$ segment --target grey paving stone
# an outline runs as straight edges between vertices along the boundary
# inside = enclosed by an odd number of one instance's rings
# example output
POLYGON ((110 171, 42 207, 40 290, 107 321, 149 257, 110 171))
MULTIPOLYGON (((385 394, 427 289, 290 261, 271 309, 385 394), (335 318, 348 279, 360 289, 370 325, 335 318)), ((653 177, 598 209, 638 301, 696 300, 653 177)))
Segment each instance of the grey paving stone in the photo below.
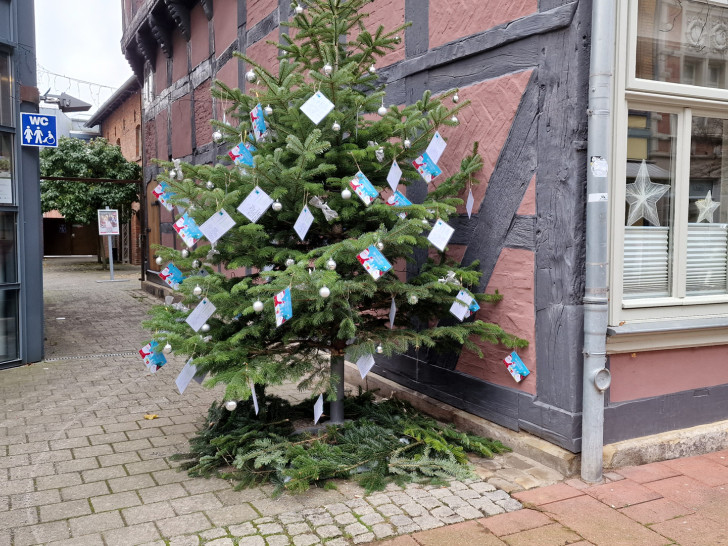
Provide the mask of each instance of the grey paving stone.
POLYGON ((393 527, 389 524, 385 523, 379 523, 372 526, 372 531, 377 539, 380 539, 391 536, 395 534, 393 527))
POLYGON ((426 515, 413 517, 414 523, 418 525, 422 530, 426 530, 435 528, 443 526, 443 522, 436 518, 428 514, 426 515))
POLYGON ((194 513, 186 515, 163 519, 156 522, 157 526, 161 532, 163 537, 176 536, 182 534, 199 532, 213 527, 203 513, 194 513))
POLYGON ((294 523, 286 525, 286 530, 289 535, 295 535, 309 533, 311 532, 311 528, 309 524, 305 522, 297 522, 299 523, 294 523))
POLYGON ((349 546, 349 541, 342 537, 340 538, 336 538, 332 540, 326 542, 326 546, 349 546))
POLYGON ((304 535, 299 535, 292 537, 293 544, 296 546, 309 546, 315 544, 319 544, 321 541, 319 537, 315 535, 311 534, 302 534, 304 535))
POLYGON ((68 520, 72 536, 76 537, 89 534, 99 533, 111 529, 124 527, 124 523, 121 518, 119 512, 105 512, 107 513, 95 514, 75 518, 68 520))
POLYGON ((59 522, 47 523, 14 529, 13 533, 15 546, 27 546, 47 543, 53 541, 63 540, 69 538, 70 534, 68 526, 65 522, 57 521, 59 522))
POLYGON ((106 531, 102 534, 107 544, 112 545, 121 545, 128 546, 141 544, 161 538, 159 532, 153 523, 149 522, 125 527, 124 528, 106 531))
POLYGON ((375 537, 374 533, 370 532, 360 535, 354 537, 352 541, 355 544, 360 544, 364 543, 369 542, 375 539, 375 537))
POLYGON ((57 503, 61 501, 59 492, 55 489, 48 489, 48 490, 32 492, 19 493, 15 494, 10 497, 10 507, 13 509, 25 508, 57 503))
POLYGON ((156 520, 171 518, 176 515, 169 501, 163 501, 161 502, 147 504, 130 508, 123 509, 122 514, 127 524, 131 525, 140 523, 158 521, 156 520))
POLYGON ((182 515, 194 512, 216 509, 222 507, 222 503, 211 493, 204 493, 202 494, 179 498, 169 501, 177 515, 182 515))
POLYGON ((510 496, 505 491, 499 490, 491 492, 487 492, 483 494, 483 497, 487 498, 493 501, 510 499, 510 496))
POLYGON ((492 484, 480 481, 472 484, 470 486, 471 489, 477 492, 482 493, 495 491, 496 488, 492 484))
POLYGON ((234 541, 230 538, 220 538, 206 543, 207 546, 234 546, 234 541))
POLYGON ((347 525, 344 529, 344 533, 351 536, 356 536, 369 531, 365 526, 358 522, 347 525))
POLYGON ((278 515, 278 520, 285 525, 299 522, 303 522, 304 520, 303 516, 299 513, 293 512, 285 512, 287 513, 282 513, 278 515))
POLYGON ((466 500, 458 496, 454 495, 451 495, 440 498, 441 502, 453 509, 457 507, 463 506, 467 506, 470 504, 466 500))
POLYGON ((0 530, 10 529, 20 527, 37 523, 38 519, 36 510, 33 508, 26 508, 24 509, 12 510, 4 512, 0 512, 0 530))
POLYGON ((204 540, 209 540, 221 537, 227 536, 229 534, 225 528, 215 528, 211 529, 199 533, 199 537, 204 540))
MULTIPOLYGON (((108 484, 113 493, 117 493, 127 491, 152 487, 156 485, 150 476, 146 474, 139 474, 139 475, 119 477, 119 478, 108 479, 108 484)), ((118 466, 110 468, 119 468, 118 466)))
POLYGON ((342 531, 336 525, 330 524, 332 525, 324 525, 316 528, 315 531, 319 536, 325 539, 329 538, 333 538, 341 535, 342 531))
POLYGON ((276 523, 265 523, 258 526, 258 532, 263 536, 275 534, 283 533, 283 528, 280 524, 276 523))
POLYGON ((401 509, 410 516, 419 516, 423 515, 428 514, 427 509, 420 504, 416 503, 407 503, 409 504, 402 505, 401 509))
POLYGON ((377 510, 383 515, 388 517, 403 514, 402 509, 395 505, 390 503, 390 504, 381 505, 377 507, 377 510))
POLYGON ((256 533, 257 531, 250 521, 242 524, 238 525, 231 525, 229 528, 230 533, 234 536, 239 537, 243 536, 252 535, 256 533))
POLYGON ((138 492, 144 504, 152 503, 187 496, 187 491, 178 484, 171 484, 169 485, 159 486, 138 490, 138 492))
POLYGON ((169 546, 198 546, 200 542, 198 537, 193 535, 186 535, 184 536, 177 536, 172 538, 169 542, 169 546))
POLYGON ((241 538, 238 542, 238 546, 265 546, 265 540, 260 536, 257 535, 253 536, 246 536, 241 538))
POLYGON ((255 525, 260 525, 274 522, 275 521, 272 517, 266 516, 265 517, 261 517, 254 519, 252 523, 255 525))
POLYGON ((380 514, 372 512, 374 513, 367 514, 359 518, 362 523, 368 526, 371 526, 375 524, 381 523, 385 520, 380 514))
POLYGON ((55 463, 55 466, 57 473, 78 472, 91 469, 95 469, 100 466, 98 460, 94 457, 89 457, 84 459, 77 459, 55 463))
POLYGON ((287 546, 291 544, 289 537, 285 535, 270 535, 265 538, 267 546, 287 546))
POLYGON ((489 499, 485 498, 470 500, 471 505, 482 512, 488 516, 504 513, 505 509, 497 505, 489 499))
POLYGON ((356 517, 350 512, 339 514, 334 518, 337 523, 344 525, 353 523, 357 521, 356 517))
POLYGON ((459 506, 454 509, 457 514, 462 517, 466 520, 470 519, 474 519, 482 517, 481 512, 477 509, 473 507, 468 505, 469 506, 459 506))
POLYGON ((414 523, 412 519, 408 516, 402 515, 396 515, 389 518, 390 523, 398 527, 402 527, 410 525, 414 523))
POLYGON ((317 514, 312 514, 307 516, 306 518, 312 525, 316 526, 332 524, 333 522, 333 518, 330 514, 326 513, 319 513, 317 514))
POLYGON ((464 489, 462 490, 455 491, 455 494, 459 497, 463 499, 471 499, 478 498, 482 495, 480 493, 474 490, 470 489, 464 489))
POLYGON ((91 508, 87 499, 79 499, 81 500, 70 501, 42 506, 39 509, 41 522, 47 522, 59 520, 63 520, 75 517, 91 514, 91 508))
POLYGON ((126 463, 123 465, 129 475, 149 473, 169 469, 169 464, 162 458, 143 461, 126 463))
POLYGON ((91 498, 90 501, 96 513, 141 505, 141 501, 135 491, 129 491, 125 492, 91 498))
POLYGON ((82 484, 81 474, 75 472, 73 473, 68 473, 50 476, 44 476, 36 478, 36 490, 52 489, 82 484))
POLYGON ((495 505, 496 504, 504 509, 508 512, 516 511, 522 509, 522 504, 518 501, 509 497, 508 499, 500 500, 495 501, 495 505))
POLYGON ((258 514, 250 505, 246 504, 224 507, 204 511, 210 519, 216 526, 223 526, 239 524, 256 518, 258 514))

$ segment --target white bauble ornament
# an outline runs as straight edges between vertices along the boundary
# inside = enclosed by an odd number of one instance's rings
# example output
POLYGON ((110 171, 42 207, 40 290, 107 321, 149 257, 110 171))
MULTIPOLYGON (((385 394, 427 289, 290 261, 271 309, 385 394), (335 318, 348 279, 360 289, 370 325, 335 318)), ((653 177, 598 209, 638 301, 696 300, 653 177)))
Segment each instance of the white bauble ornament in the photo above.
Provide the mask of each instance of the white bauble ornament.
POLYGON ((237 406, 237 402, 233 400, 231 400, 226 402, 225 403, 224 405, 227 410, 231 412, 236 410, 237 406))
POLYGON ((254 70, 250 69, 245 75, 246 80, 251 83, 253 83, 257 81, 257 76, 254 70))
POLYGON ((373 64, 371 65, 370 65, 369 69, 368 69, 371 74, 375 74, 376 72, 376 68, 374 64, 373 64))
POLYGON ((326 75, 330 75, 332 73, 333 69, 333 67, 329 64, 328 63, 323 66, 323 71, 326 75))
POLYGON ((203 332, 208 332, 210 331, 210 327, 209 324, 206 323, 202 325, 201 330, 203 332))
POLYGON ((278 201, 276 200, 272 205, 272 209, 277 212, 278 212, 282 210, 282 204, 278 201))
POLYGON ((319 295, 323 298, 325 298, 329 297, 330 293, 330 289, 328 287, 324 286, 322 287, 321 287, 319 291, 319 295))
POLYGON ((171 353, 172 352, 172 348, 171 344, 167 343, 163 348, 163 352, 167 354, 171 353))
POLYGON ((171 179, 175 179, 177 175, 177 174, 176 170, 172 169, 169 173, 169 178, 171 179))
POLYGON ((155 261, 157 265, 162 265, 163 263, 163 258, 161 256, 157 256, 156 260, 155 261))
POLYGON ((350 190, 345 188, 341 193, 342 198, 346 200, 350 199, 352 195, 350 190))
POLYGON ((289 258, 285 261, 285 265, 288 267, 289 267, 295 264, 295 260, 291 259, 293 258, 289 258))
POLYGON ((415 295, 413 294, 408 297, 408 303, 411 303, 409 304, 414 305, 418 303, 418 297, 415 295))
POLYGON ((303 6, 297 5, 296 6, 294 9, 295 13, 298 14, 302 14, 304 10, 303 6))
POLYGON ((212 138, 215 143, 219 143, 222 140, 223 136, 221 132, 219 131, 214 131, 212 135, 212 138))
POLYGON ((215 187, 214 183, 211 181, 207 181, 206 186, 207 189, 210 190, 214 189, 215 187))
POLYGON ((335 270, 337 265, 335 261, 333 259, 329 259, 326 263, 326 268, 329 270, 335 270))
POLYGON ((384 116, 387 114, 388 110, 383 104, 378 110, 377 112, 380 116, 384 116))
POLYGON ((409 139, 405 139, 403 143, 405 149, 407 149, 411 148, 411 142, 409 139))
POLYGON ((264 305, 260 300, 258 300, 253 303, 253 308, 255 312, 259 313, 263 311, 264 305))
POLYGON ((382 345, 380 344, 379 343, 376 347, 376 353, 381 354, 382 354, 384 350, 382 345))
POLYGON ((201 266, 201 262, 200 264, 199 260, 195 259, 192 264, 192 267, 195 268, 199 268, 201 266))
POLYGON ((181 252, 182 259, 183 258, 187 258, 189 255, 189 251, 187 249, 183 249, 181 252))
POLYGON ((202 288, 201 288, 198 283, 193 290, 193 294, 196 296, 200 296, 202 293, 202 288))
POLYGON ((452 99, 453 103, 458 103, 459 101, 459 96, 457 93, 453 95, 452 99))
POLYGON ((401 37, 398 35, 397 34, 394 38, 394 42, 397 44, 401 43, 401 37))
POLYGON ((377 249, 381 251, 382 250, 384 249, 384 244, 380 241, 379 240, 376 244, 377 249))
POLYGON ((422 224, 427 225, 429 225, 429 220, 425 218, 422 219, 422 224))
POLYGON ((334 122, 332 126, 332 130, 336 132, 340 131, 341 127, 339 123, 338 122, 334 122))
POLYGON ((451 118, 451 122, 457 124, 459 124, 459 119, 455 116, 453 115, 451 118))
POLYGON ((264 107, 264 112, 266 116, 269 116, 273 114, 273 110, 271 106, 270 105, 266 105, 265 109, 264 107))

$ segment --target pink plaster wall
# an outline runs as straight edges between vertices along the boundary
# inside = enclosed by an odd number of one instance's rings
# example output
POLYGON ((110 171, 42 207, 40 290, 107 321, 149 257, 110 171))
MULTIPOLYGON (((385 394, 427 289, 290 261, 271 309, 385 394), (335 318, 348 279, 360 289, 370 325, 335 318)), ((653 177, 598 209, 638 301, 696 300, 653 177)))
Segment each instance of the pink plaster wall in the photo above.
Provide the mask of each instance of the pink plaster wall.
POLYGON ((191 130, 191 98, 188 93, 171 104, 171 116, 172 154, 173 158, 179 158, 188 155, 192 153, 191 130))
POLYGON ((155 117, 154 124, 156 128, 157 150, 157 157, 166 160, 169 156, 168 142, 167 138, 168 134, 168 114, 167 110, 163 110, 155 117))
POLYGON ((167 61, 168 59, 160 47, 157 50, 157 56, 154 75, 154 83, 155 95, 161 94, 167 86, 167 61))
POLYGON ((728 367, 726 363, 727 345, 653 351, 634 353, 617 354, 609 356, 609 363, 612 379, 609 396, 611 402, 620 402, 662 395, 704 387, 719 385, 728 383, 728 367))
POLYGON ((200 4, 198 2, 190 12, 191 27, 190 40, 190 56, 191 66, 193 69, 210 56, 209 35, 209 23, 200 4))
POLYGON ((506 331, 529 341, 529 347, 517 351, 532 373, 520 383, 516 383, 506 369, 502 359, 512 351, 506 347, 481 344, 485 356, 482 359, 474 353, 464 350, 459 359, 456 370, 495 384, 506 386, 532 394, 536 394, 536 373, 534 285, 534 252, 527 250, 503 248, 500 256, 485 292, 492 293, 497 289, 504 297, 502 301, 496 304, 483 304, 477 314, 478 319, 500 325, 506 331))
POLYGON ((215 54, 218 58, 238 36, 238 0, 216 0, 213 9, 212 22, 215 33, 215 54))
POLYGON ((536 215, 536 178, 534 174, 525 193, 520 206, 517 212, 518 215, 536 215))
MULTIPOLYGON (((277 74, 278 66, 278 48, 273 44, 268 43, 269 40, 278 42, 278 29, 276 28, 263 38, 251 46, 246 49, 246 55, 253 59, 266 69, 277 74)), ((246 65, 245 71, 249 70, 250 66, 246 65)))
POLYGON ((175 30, 173 33, 173 58, 172 79, 174 83, 188 74, 188 63, 187 42, 179 31, 175 30))
MULTIPOLYGON (((241 62, 233 56, 215 75, 215 79, 219 80, 230 87, 234 88, 238 88, 238 70, 241 62)), ((225 105, 218 99, 216 99, 216 109, 215 118, 219 120, 223 120, 223 113, 225 109, 225 105)), ((226 121, 235 126, 237 122, 235 118, 231 118, 226 121)))
MULTIPOLYGON (((363 20, 367 30, 374 34, 379 26, 383 26, 385 31, 390 31, 400 25, 405 24, 405 0, 374 0, 362 9, 361 12, 371 14, 363 20)), ((386 54, 377 61, 377 66, 383 67, 401 60, 405 59, 405 46, 404 41, 405 35, 404 31, 399 33, 402 42, 391 51, 387 50, 386 54)))
POLYGON ((196 88, 194 93, 195 99, 195 110, 194 108, 196 145, 199 147, 212 141, 212 128, 210 121, 213 117, 212 99, 211 92, 211 80, 207 79, 196 88))
POLYGON ((433 48, 460 38, 486 30, 498 25, 538 12, 538 0, 490 0, 487 4, 480 0, 449 0, 445 2, 429 2, 429 47, 433 48))
POLYGON ((278 7, 278 3, 277 0, 249 0, 247 3, 247 28, 249 31, 252 27, 263 19, 278 7))

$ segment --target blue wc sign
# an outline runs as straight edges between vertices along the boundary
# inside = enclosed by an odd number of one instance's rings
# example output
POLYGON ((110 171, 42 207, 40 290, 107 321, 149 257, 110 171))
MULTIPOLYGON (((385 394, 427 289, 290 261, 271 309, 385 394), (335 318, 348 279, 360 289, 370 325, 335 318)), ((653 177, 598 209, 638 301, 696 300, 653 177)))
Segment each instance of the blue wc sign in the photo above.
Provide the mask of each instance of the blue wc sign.
POLYGON ((31 113, 21 113, 21 140, 23 146, 44 147, 57 147, 58 143, 56 127, 56 117, 54 116, 31 113))

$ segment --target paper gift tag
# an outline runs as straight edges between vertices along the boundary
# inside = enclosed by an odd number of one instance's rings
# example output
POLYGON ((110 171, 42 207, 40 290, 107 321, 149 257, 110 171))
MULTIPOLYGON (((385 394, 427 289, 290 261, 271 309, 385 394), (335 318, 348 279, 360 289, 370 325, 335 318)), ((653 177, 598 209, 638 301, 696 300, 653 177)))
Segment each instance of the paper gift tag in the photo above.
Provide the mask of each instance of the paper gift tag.
POLYGON ((318 91, 303 104, 300 108, 313 123, 317 125, 333 110, 334 105, 322 92, 318 91))
POLYGON ((186 212, 182 217, 177 220, 173 226, 174 230, 179 234, 185 244, 190 247, 197 243, 203 236, 203 235, 193 218, 189 216, 186 212))
POLYGON ((251 378, 250 380, 249 378, 249 386, 251 390, 251 395, 254 407, 255 413, 257 416, 259 412, 259 407, 258 402, 257 395, 255 391, 255 387, 254 383, 251 378))
POLYGON ((231 216, 223 209, 214 214, 200 226, 200 230, 211 243, 214 243, 234 226, 235 222, 231 216))
POLYGON ((359 170, 354 177, 350 180, 349 185, 351 188, 367 207, 378 195, 377 191, 365 175, 359 170))
POLYGON ((317 424, 319 420, 323 414, 323 407, 324 401, 321 393, 314 405, 314 424, 317 424))
POLYGON ((508 372, 512 375, 513 379, 520 383, 521 380, 530 374, 530 372, 517 353, 514 350, 512 353, 504 358, 504 362, 507 368, 508 372))
POLYGON ((472 190, 469 190, 469 193, 466 202, 466 209, 468 216, 469 220, 470 219, 472 214, 474 203, 474 199, 473 195, 472 190))
POLYGON ((364 379, 369 372, 375 364, 374 358, 372 354, 368 354, 361 357, 357 360, 356 364, 359 370, 362 379, 364 379))
POLYGON ((264 191, 260 187, 256 186, 246 198, 241 203, 236 209, 253 223, 256 223, 271 205, 273 203, 273 199, 264 191))
POLYGON ((257 150, 251 143, 241 142, 227 153, 236 165, 244 165, 250 167, 254 167, 254 159, 252 153, 257 150))
POLYGON ((274 306, 276 321, 276 327, 280 326, 292 317, 292 299, 291 297, 290 288, 287 288, 274 296, 274 306))
POLYGON ((304 241, 306 235, 312 224, 314 220, 314 217, 307 206, 304 206, 299 216, 294 225, 294 229, 298 235, 302 242, 304 241))
POLYGON ((183 394, 189 384, 195 375, 197 375, 197 371, 196 366, 192 363, 194 359, 190 358, 185 365, 176 379, 175 382, 176 385, 180 394, 183 394))
POLYGON ((196 332, 200 330, 200 329, 215 312, 216 308, 207 298, 203 298, 197 306, 186 319, 186 321, 191 328, 196 332))
POLYGON ((426 152, 413 161, 412 164, 425 181, 429 183, 442 172, 435 162, 434 162, 426 152))
POLYGON ((161 182, 153 191, 154 196, 168 211, 172 212, 174 207, 170 201, 170 198, 175 195, 170 189, 169 185, 165 182, 161 182))
POLYGON ((438 219, 432 229, 427 239, 436 247, 443 252, 451 237, 454 232, 454 228, 442 220, 438 219))
POLYGON ((389 319, 390 329, 393 329, 397 308, 394 297, 392 297, 392 298, 389 315, 389 319))
POLYGON ((391 265, 376 247, 375 245, 370 245, 369 247, 357 255, 357 259, 364 267, 374 280, 376 280, 393 267, 391 265))
POLYGON ((392 190, 396 192, 400 180, 402 176, 402 171, 395 159, 393 162, 387 177, 387 181, 389 184, 392 190))
POLYGON ((267 126, 264 117, 264 110, 259 102, 254 109, 250 112, 250 116, 254 137, 257 142, 266 135, 267 130, 267 126))
POLYGON ((182 273, 174 264, 170 262, 166 268, 159 272, 159 278, 161 279, 173 289, 178 291, 180 283, 185 279, 182 273))
POLYGON ((425 151, 434 163, 439 163, 439 160, 447 145, 441 135, 437 131, 433 137, 425 151))
POLYGON ((450 309, 450 313, 452 314, 461 321, 470 316, 469 306, 473 300, 472 296, 463 290, 460 290, 450 309))

